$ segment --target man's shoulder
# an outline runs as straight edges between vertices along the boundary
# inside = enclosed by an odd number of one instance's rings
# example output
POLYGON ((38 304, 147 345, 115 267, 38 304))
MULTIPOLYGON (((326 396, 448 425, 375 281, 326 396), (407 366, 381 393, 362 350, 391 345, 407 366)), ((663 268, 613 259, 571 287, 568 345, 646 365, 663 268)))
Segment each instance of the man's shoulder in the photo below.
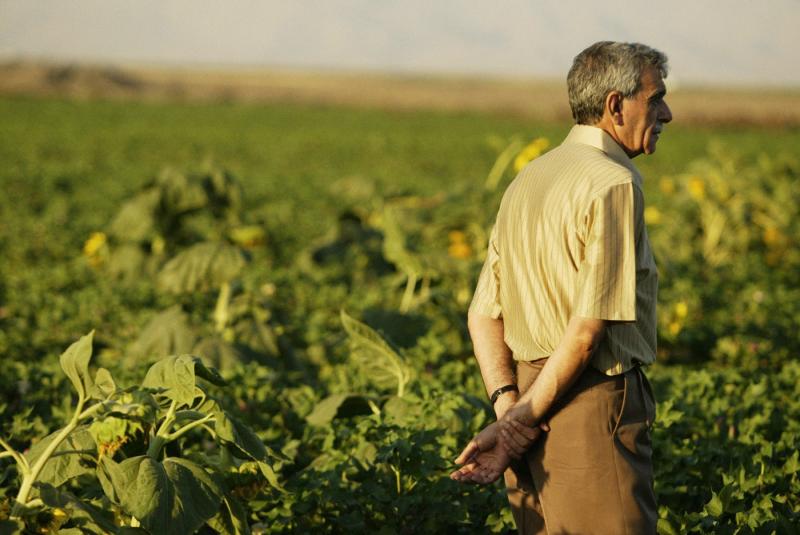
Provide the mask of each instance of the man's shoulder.
POLYGON ((611 187, 624 184, 636 183, 637 173, 635 169, 627 166, 611 157, 600 149, 590 145, 579 143, 564 143, 543 157, 542 166, 548 168, 549 173, 557 173, 565 179, 574 181, 588 190, 598 192, 611 187))

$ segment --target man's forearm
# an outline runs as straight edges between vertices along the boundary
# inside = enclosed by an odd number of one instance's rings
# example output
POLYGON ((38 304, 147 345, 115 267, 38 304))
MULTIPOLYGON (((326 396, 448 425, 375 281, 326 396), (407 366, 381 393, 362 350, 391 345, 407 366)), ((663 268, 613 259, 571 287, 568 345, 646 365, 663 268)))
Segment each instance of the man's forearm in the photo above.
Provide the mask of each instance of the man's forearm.
MULTIPOLYGON (((504 325, 502 319, 495 319, 481 314, 469 313, 468 318, 468 325, 471 338, 473 343, 474 351, 488 396, 492 394, 497 388, 510 384, 516 384, 512 353, 504 340, 504 325)), ((508 392, 499 397, 494 407, 496 413, 499 419, 519 398, 515 392, 508 392)))
POLYGON ((533 384, 520 397, 514 406, 506 412, 505 417, 514 419, 528 426, 535 425, 540 422, 556 401, 560 397, 572 386, 588 364, 595 349, 602 339, 607 322, 603 320, 573 317, 570 321, 560 343, 543 367, 533 384))

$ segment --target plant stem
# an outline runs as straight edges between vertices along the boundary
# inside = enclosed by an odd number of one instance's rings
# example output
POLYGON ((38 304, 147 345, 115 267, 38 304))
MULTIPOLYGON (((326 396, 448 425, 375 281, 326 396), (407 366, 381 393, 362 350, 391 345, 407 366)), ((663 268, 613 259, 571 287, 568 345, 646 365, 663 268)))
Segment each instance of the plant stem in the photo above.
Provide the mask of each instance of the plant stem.
POLYGON ((79 396, 77 406, 72 418, 68 424, 62 429, 37 460, 31 470, 24 476, 11 514, 11 518, 18 518, 23 508, 27 504, 29 495, 34 483, 38 477, 46 463, 63 440, 78 426, 85 399, 83 396, 79 396))
POLYGON ((221 286, 213 317, 214 315, 215 324, 217 332, 223 332, 228 321, 228 307, 231 291, 230 282, 224 282, 221 286))
POLYGON ((408 312, 410 307, 413 300, 414 292, 417 280, 416 274, 412 273, 408 275, 407 283, 401 303, 400 312, 404 314, 408 312))
POLYGON ((488 175, 484 186, 486 190, 492 191, 496 189, 506 169, 516 155, 523 147, 523 143, 520 140, 516 139, 509 144, 497 158, 493 166, 488 175))
POLYGON ((0 454, 0 458, 4 457, 9 456, 13 457, 15 461, 18 465, 21 473, 24 476, 28 474, 30 470, 30 467, 26 459, 18 452, 11 447, 7 442, 0 438, 0 444, 6 451, 0 454))
POLYGON ((402 491, 401 473, 399 469, 392 465, 390 465, 390 467, 394 473, 395 474, 396 482, 396 486, 397 494, 400 495, 402 491))
POLYGON ((196 427, 201 426, 205 423, 213 419, 213 415, 209 414, 202 418, 194 421, 188 424, 172 433, 167 436, 167 441, 173 441, 177 439, 184 434, 196 427))
POLYGON ((430 292, 431 276, 424 276, 422 280, 422 284, 420 292, 418 298, 417 304, 425 303, 430 297, 430 292))
POLYGON ((175 420, 175 414, 178 403, 176 400, 172 400, 167 413, 162 423, 156 433, 151 439, 147 452, 148 456, 153 459, 157 459, 160 452, 163 447, 169 440, 169 430, 175 420))
POLYGON ((96 403, 87 409, 80 413, 79 420, 84 420, 88 418, 92 417, 99 411, 107 406, 113 406, 114 401, 107 400, 96 403))

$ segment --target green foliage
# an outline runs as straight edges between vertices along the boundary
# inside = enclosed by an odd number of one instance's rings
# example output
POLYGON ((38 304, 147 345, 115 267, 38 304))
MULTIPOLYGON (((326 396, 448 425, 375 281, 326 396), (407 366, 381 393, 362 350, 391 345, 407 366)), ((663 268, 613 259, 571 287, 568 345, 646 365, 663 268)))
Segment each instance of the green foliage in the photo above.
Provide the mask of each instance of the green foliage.
POLYGON ((384 339, 368 326, 354 319, 342 309, 341 314, 342 324, 351 341, 351 357, 354 367, 362 370, 376 386, 384 388, 396 385, 396 391, 398 396, 402 397, 406 386, 411 377, 411 370, 404 360, 384 339))
POLYGON ((776 366, 800 352, 796 328, 800 315, 797 286, 793 274, 800 270, 800 225, 798 173, 800 168, 796 159, 760 157, 754 161, 746 161, 730 153, 727 148, 712 144, 708 156, 691 162, 685 173, 660 178, 658 202, 652 203, 646 214, 662 280, 660 326, 667 356, 676 360, 695 360, 699 353, 718 362, 756 369, 765 365, 776 366), (782 310, 780 315, 769 314, 769 310, 782 310))
MULTIPOLYGON (((93 455, 96 450, 95 438, 86 425, 78 427, 61 441, 49 457, 38 477, 38 482, 49 484, 55 487, 59 487, 71 479, 92 472, 91 464, 93 455)), ((46 450, 58 438, 59 430, 43 438, 31 446, 25 456, 30 466, 34 466, 46 454, 46 450)))
POLYGON ((107 369, 99 368, 95 383, 89 380, 89 365, 92 352, 91 333, 70 346, 59 358, 65 374, 79 392, 78 401, 72 417, 66 426, 33 444, 24 457, 3 441, 6 455, 17 461, 21 484, 6 523, 10 527, 23 525, 28 529, 52 529, 52 518, 58 518, 58 527, 71 523, 74 529, 102 530, 121 533, 141 527, 150 533, 174 532, 191 534, 213 519, 214 525, 228 526, 232 533, 246 533, 249 529, 242 527, 241 508, 227 481, 237 477, 242 466, 254 462, 258 468, 254 479, 271 488, 281 489, 272 464, 276 457, 250 428, 225 411, 203 382, 225 387, 225 382, 215 369, 205 366, 198 358, 187 355, 166 357, 151 366, 140 386, 120 389, 107 369), (214 442, 218 460, 210 461, 207 455, 198 455, 195 430, 204 430, 214 442), (116 513, 114 518, 106 518, 101 510, 112 508, 116 513), (84 410, 88 395, 98 400, 84 410), (100 489, 106 498, 95 504, 100 489))
MULTIPOLYGON (((513 526, 501 487, 461 487, 446 477, 459 448, 491 419, 467 334, 465 316, 500 197, 523 139, 544 136, 556 144, 568 125, 531 125, 517 119, 461 114, 367 111, 289 106, 126 104, 0 99, 0 179, 9 195, 0 196, 0 352, 5 362, 0 398, 0 532, 128 533, 199 532, 242 533, 504 533, 513 526), (98 334, 79 340, 57 361, 60 350, 94 327, 98 334), (14 507, 27 476, 26 503, 14 507), (217 165, 195 163, 210 155, 217 165)), ((659 366, 651 370, 660 411, 654 434, 660 533, 792 533, 798 523, 798 368, 797 212, 798 132, 790 130, 688 130, 672 124, 655 157, 636 159, 645 177, 649 229, 661 274, 659 366), (725 146, 707 149, 712 136, 725 146)))
POLYGON ((794 361, 783 364, 776 372, 770 370, 742 371, 734 369, 693 371, 656 368, 651 374, 658 398, 670 400, 658 406, 658 417, 654 437, 656 491, 659 497, 661 520, 658 527, 662 532, 691 533, 790 533, 800 518, 800 478, 798 474, 798 453, 800 442, 800 363, 794 361))
POLYGON ((84 398, 88 397, 88 393, 92 390, 93 384, 88 368, 89 361, 92 354, 92 339, 94 333, 90 333, 71 345, 59 358, 62 369, 74 386, 80 398, 84 398))
POLYGON ((194 335, 188 324, 188 319, 179 305, 174 305, 153 317, 145 326, 138 337, 130 347, 127 353, 135 357, 151 358, 158 355, 189 353, 194 343, 194 335))
POLYGON ((209 242, 197 244, 183 251, 172 259, 163 267, 158 276, 158 283, 160 288, 175 293, 183 293, 206 290, 212 288, 216 288, 236 277, 244 265, 244 259, 238 248, 222 243, 213 243, 209 242))
POLYGON ((213 479, 201 466, 184 459, 168 458, 160 462, 145 455, 126 459, 119 464, 102 456, 98 473, 105 493, 109 500, 137 519, 146 530, 155 533, 162 532, 193 533, 215 515, 220 506, 223 492, 222 485, 213 479))

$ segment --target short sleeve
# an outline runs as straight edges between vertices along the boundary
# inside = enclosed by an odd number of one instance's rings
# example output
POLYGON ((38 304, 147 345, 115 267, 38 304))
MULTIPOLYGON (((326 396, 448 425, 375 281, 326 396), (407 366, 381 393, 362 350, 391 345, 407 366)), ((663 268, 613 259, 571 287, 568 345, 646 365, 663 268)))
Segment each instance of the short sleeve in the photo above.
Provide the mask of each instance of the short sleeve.
POLYGON ((635 203, 633 183, 626 183, 610 187, 593 200, 585 216, 584 245, 583 259, 579 266, 578 281, 574 314, 582 317, 615 321, 636 321, 635 203))
POLYGON ((480 274, 473 298, 469 309, 471 313, 475 313, 496 319, 502 316, 499 293, 500 289, 500 258, 496 240, 496 225, 492 231, 489 242, 487 256, 480 274))

